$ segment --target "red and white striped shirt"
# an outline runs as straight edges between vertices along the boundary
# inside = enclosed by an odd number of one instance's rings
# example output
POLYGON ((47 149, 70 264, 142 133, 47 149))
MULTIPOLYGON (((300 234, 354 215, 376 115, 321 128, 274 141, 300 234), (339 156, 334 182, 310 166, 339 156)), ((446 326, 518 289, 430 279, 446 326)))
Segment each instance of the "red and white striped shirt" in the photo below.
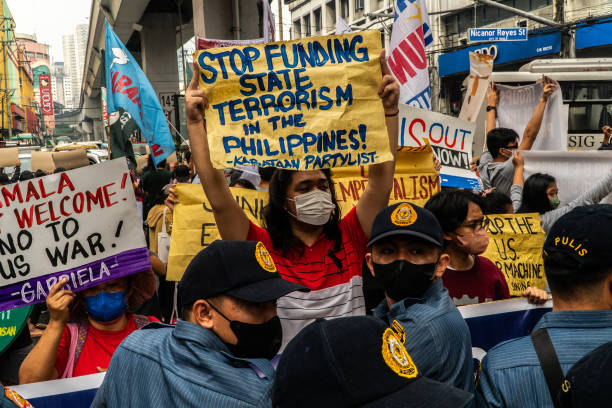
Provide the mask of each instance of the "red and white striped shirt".
POLYGON ((282 278, 302 285, 311 289, 310 293, 294 292, 278 300, 277 311, 283 327, 283 347, 303 328, 317 318, 331 318, 366 314, 362 285, 362 267, 367 247, 367 238, 357 216, 355 207, 338 223, 341 232, 342 248, 331 257, 335 242, 323 235, 311 246, 304 246, 303 250, 293 249, 286 254, 274 247, 267 231, 251 222, 247 240, 262 241, 270 253, 282 278))

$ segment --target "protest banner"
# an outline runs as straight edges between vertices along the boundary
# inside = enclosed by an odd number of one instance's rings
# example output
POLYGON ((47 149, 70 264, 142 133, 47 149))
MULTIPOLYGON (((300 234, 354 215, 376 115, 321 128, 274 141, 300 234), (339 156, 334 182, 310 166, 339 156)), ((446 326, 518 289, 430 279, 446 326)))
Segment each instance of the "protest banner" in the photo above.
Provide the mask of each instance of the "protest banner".
POLYGON ((422 146, 427 138, 435 154, 442 164, 441 176, 441 185, 446 187, 479 188, 478 180, 475 174, 469 170, 469 164, 472 159, 472 147, 475 124, 451 116, 412 107, 404 104, 399 104, 399 116, 399 146, 422 146))
POLYGON ((534 286, 544 290, 546 286, 546 279, 543 266, 542 251, 545 235, 541 227, 539 214, 535 213, 511 214, 487 215, 489 223, 486 229, 489 234, 490 240, 488 248, 482 255, 495 263, 505 276, 511 296, 521 296, 522 292, 530 286, 534 286))
MULTIPOLYGON (((552 175, 556 180, 559 191, 558 195, 562 206, 569 203, 579 196, 592 188, 601 180, 609 174, 612 168, 612 151, 583 151, 561 152, 521 151, 525 161, 524 174, 525 180, 534 173, 542 173, 552 175)), ((603 202, 612 204, 612 196, 608 196, 603 202)))
MULTIPOLYGON (((212 208, 206 198, 201 185, 197 184, 188 184, 178 183, 176 187, 179 203, 174 207, 171 240, 166 277, 167 281, 176 281, 180 280, 188 264, 195 255, 215 240, 221 239, 216 225, 212 208)), ((268 201, 268 192, 238 188, 230 188, 232 194, 249 219, 259 225, 263 209, 268 201)))
POLYGON ((13 147, 11 148, 0 148, 0 168, 7 167, 14 167, 18 159, 19 147, 13 147))
POLYGON ((433 38, 425 0, 416 0, 406 1, 402 0, 395 2, 395 15, 389 49, 386 55, 389 68, 399 83, 400 87, 400 103, 404 103, 418 108, 431 110, 431 96, 429 75, 426 52, 426 48, 433 43, 433 38))
POLYGON ((33 407, 40 408, 83 407, 89 407, 93 401, 98 388, 100 387, 106 374, 106 372, 64 379, 60 379, 13 386, 9 387, 30 403, 33 407))
MULTIPOLYGON (((515 130, 521 139, 525 129, 537 106, 542 94, 543 82, 538 80, 535 84, 515 87, 497 84, 496 87, 499 91, 499 102, 497 110, 497 119, 498 127, 509 128, 515 130)), ((568 132, 568 119, 567 110, 563 108, 562 94, 559 84, 555 81, 558 88, 550 97, 547 103, 539 133, 531 150, 562 151, 567 150, 566 136, 568 132)))
POLYGON ((459 119, 471 122, 476 122, 478 115, 481 110, 482 104, 486 96, 487 91, 493 66, 493 56, 481 53, 469 52, 470 68, 470 73, 468 77, 468 85, 459 116, 459 119))
MULTIPOLYGON (((393 189, 390 196, 389 205, 399 202, 408 201, 420 206, 424 205, 430 197, 441 190, 440 179, 433 165, 433 152, 429 143, 419 147, 402 147, 397 153, 396 166, 393 189)), ((367 168, 344 168, 333 171, 333 180, 335 184, 336 199, 341 209, 342 214, 346 215, 357 203, 367 184, 368 179, 367 168)))
POLYGON ((26 306, 19 308, 0 312, 0 355, 17 339, 23 329, 28 330, 27 326, 27 322, 33 307, 34 306, 26 306))
POLYGON ((194 57, 199 66, 199 86, 208 96, 209 103, 206 114, 210 156, 216 168, 238 167, 251 164, 261 166, 301 170, 368 165, 391 160, 382 103, 377 93, 381 81, 380 58, 380 35, 378 31, 364 31, 339 36, 311 37, 290 41, 229 48, 220 48, 197 51, 194 57))
MULTIPOLYGON (((472 352, 474 359, 480 362, 491 348, 504 341, 528 335, 543 315, 552 310, 552 301, 548 300, 544 305, 535 305, 528 303, 526 298, 511 299, 457 307, 469 327, 472 341, 472 352)), ((478 369, 477 363, 474 371, 478 369)))
POLYGON ((69 279, 64 288, 76 292, 124 276, 149 269, 150 263, 142 229, 138 219, 134 194, 125 160, 120 159, 0 187, 0 311, 45 301, 48 291, 62 277, 69 279))

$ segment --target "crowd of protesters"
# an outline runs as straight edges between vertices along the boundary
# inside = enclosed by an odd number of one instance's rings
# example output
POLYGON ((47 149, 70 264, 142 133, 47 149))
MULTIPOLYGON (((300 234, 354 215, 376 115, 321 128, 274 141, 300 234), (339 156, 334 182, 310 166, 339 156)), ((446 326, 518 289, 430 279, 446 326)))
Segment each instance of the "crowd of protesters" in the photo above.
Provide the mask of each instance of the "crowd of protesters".
MULTIPOLYGON (((522 151, 533 148, 549 99, 558 86, 545 78, 541 100, 522 134, 494 126, 499 96, 493 83, 487 93, 487 142, 476 169, 484 190, 442 189, 422 207, 406 201, 389 206, 395 168, 394 161, 370 165, 367 185, 355 207, 342 216, 336 197, 331 170, 296 171, 248 166, 225 172, 212 166, 204 116, 208 96, 192 80, 185 99, 189 147, 181 164, 149 163, 140 178, 132 172, 133 189, 142 206, 142 217, 153 269, 94 286, 77 294, 63 288, 67 281, 61 279, 50 291, 46 301, 48 320, 34 342, 17 343, 23 357, 10 376, 1 371, 4 384, 28 383, 107 372, 92 405, 98 407, 204 406, 219 407, 275 406, 564 407, 594 406, 611 392, 603 385, 584 392, 593 352, 610 367, 609 344, 612 339, 612 237, 612 206, 598 203, 612 191, 612 174, 607 174, 571 203, 559 203, 557 180, 551 175, 536 173, 524 180, 522 151), (521 294, 532 304, 543 304, 552 296, 553 310, 542 317, 530 335, 505 342, 487 351, 476 379, 470 330, 456 306, 507 299, 511 297, 504 273, 483 255, 489 243, 487 214, 539 213, 546 236, 543 253, 548 289, 530 287, 521 294), (221 237, 194 256, 177 285, 165 280, 167 257, 160 238, 172 234, 173 207, 178 203, 175 183, 201 184, 211 207, 221 237), (269 192, 262 227, 249 220, 235 200, 230 187, 269 192), (381 292, 372 298, 369 286, 376 285, 381 292)), ((399 87, 383 61, 378 95, 383 106, 391 151, 397 148, 399 87)), ((11 178, 1 173, 0 185, 45 176, 43 171, 21 171, 18 163, 11 178)), ((603 149, 607 149, 612 129, 605 127, 603 149)))

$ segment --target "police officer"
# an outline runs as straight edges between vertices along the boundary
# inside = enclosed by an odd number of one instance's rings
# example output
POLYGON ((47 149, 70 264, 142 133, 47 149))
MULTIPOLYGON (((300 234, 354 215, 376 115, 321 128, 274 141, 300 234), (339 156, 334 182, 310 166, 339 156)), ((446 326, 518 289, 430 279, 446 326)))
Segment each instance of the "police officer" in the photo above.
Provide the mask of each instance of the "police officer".
POLYGON ((612 339, 612 236, 612 205, 602 204, 576 208, 563 216, 552 226, 544 244, 544 268, 553 299, 553 311, 545 314, 534 328, 531 335, 504 342, 491 349, 483 359, 480 377, 477 388, 477 405, 484 407, 500 407, 543 408, 555 406, 553 402, 561 388, 564 375, 584 355, 612 339))
POLYGON ((103 383, 97 393, 92 406, 130 407, 175 406, 221 406, 244 407, 269 406, 274 370, 269 360, 274 358, 280 347, 282 339, 282 329, 276 311, 275 299, 297 290, 308 291, 303 287, 280 278, 271 256, 261 242, 245 241, 216 241, 195 256, 187 268, 178 286, 178 297, 183 310, 183 319, 174 327, 159 323, 147 326, 142 332, 134 333, 124 340, 116 350, 103 383))
POLYGON ((407 332, 395 321, 390 328, 379 319, 369 316, 355 316, 327 320, 319 319, 305 328, 288 344, 279 362, 273 397, 274 408, 347 407, 380 407, 463 408, 473 400, 472 394, 424 377, 421 371, 405 348, 404 343, 412 334, 407 332))
POLYGON ((440 280, 449 263, 449 255, 442 252, 443 240, 440 224, 432 213, 411 203, 403 202, 388 207, 380 212, 374 220, 366 261, 372 274, 385 290, 385 298, 372 313, 390 325, 396 320, 408 334, 404 346, 423 375, 473 393, 473 365, 470 333, 466 324, 440 280))

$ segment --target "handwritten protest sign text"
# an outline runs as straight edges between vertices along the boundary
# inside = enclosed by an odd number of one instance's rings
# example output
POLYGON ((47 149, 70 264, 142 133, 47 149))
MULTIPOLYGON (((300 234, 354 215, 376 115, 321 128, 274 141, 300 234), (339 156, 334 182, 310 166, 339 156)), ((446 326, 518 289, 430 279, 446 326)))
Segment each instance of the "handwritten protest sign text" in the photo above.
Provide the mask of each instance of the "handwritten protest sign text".
POLYGON ((391 160, 382 106, 377 90, 381 79, 379 56, 380 52, 380 39, 376 31, 325 37, 314 37, 286 42, 251 45, 231 48, 218 48, 198 51, 195 56, 199 66, 199 87, 206 91, 209 103, 206 114, 209 145, 213 163, 217 168, 253 165, 305 170, 334 167, 361 166, 391 160))
POLYGON ((0 311, 28 304, 44 301, 50 288, 60 279, 64 277, 68 279, 65 289, 77 291, 123 276, 150 268, 148 253, 136 211, 135 200, 125 161, 121 159, 0 187, 0 311))
POLYGON ((511 295, 520 296, 524 290, 531 286, 535 286, 544 289, 546 285, 546 280, 543 266, 542 251, 544 240, 544 233, 541 228, 539 214, 503 214, 501 215, 488 215, 489 223, 487 228, 490 238, 489 246, 483 256, 493 261, 505 276, 511 295))

